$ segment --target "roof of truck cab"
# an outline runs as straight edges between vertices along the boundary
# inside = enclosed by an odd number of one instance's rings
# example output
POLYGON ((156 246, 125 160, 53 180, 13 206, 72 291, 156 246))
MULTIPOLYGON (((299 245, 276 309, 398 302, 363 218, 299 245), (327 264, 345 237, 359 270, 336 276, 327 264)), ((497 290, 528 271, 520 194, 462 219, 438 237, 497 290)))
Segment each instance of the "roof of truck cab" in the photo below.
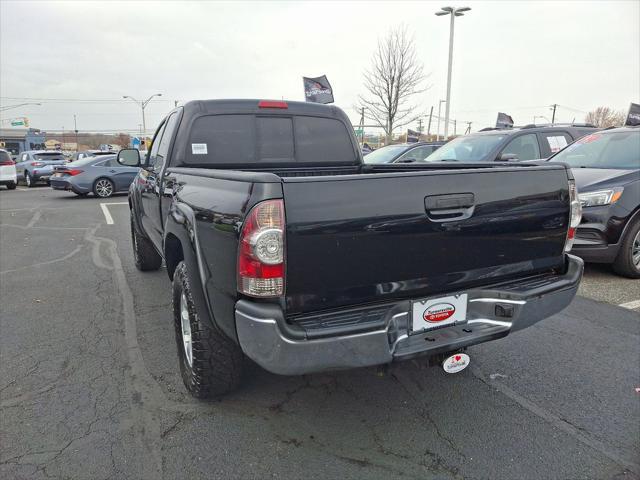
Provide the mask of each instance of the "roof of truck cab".
POLYGON ((320 104, 311 102, 304 102, 285 100, 257 99, 212 99, 208 100, 195 100, 187 102, 184 106, 184 110, 185 114, 190 115, 208 114, 259 113, 305 115, 316 115, 336 118, 344 116, 344 112, 336 106, 320 104), (287 108, 269 108, 259 107, 259 102, 274 102, 286 104, 287 108))

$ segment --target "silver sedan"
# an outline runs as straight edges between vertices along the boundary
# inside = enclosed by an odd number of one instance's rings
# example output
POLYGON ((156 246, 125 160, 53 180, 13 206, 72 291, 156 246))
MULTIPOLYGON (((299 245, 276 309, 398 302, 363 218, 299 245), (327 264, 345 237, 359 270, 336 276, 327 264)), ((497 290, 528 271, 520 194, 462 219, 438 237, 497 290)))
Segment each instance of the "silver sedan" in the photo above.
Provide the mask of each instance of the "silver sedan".
POLYGON ((53 189, 70 191, 80 196, 85 196, 91 193, 102 198, 106 198, 118 192, 126 192, 139 171, 139 167, 129 167, 118 164, 116 160, 116 155, 104 155, 95 157, 88 157, 60 166, 56 166, 53 174, 50 179, 50 184, 53 189))

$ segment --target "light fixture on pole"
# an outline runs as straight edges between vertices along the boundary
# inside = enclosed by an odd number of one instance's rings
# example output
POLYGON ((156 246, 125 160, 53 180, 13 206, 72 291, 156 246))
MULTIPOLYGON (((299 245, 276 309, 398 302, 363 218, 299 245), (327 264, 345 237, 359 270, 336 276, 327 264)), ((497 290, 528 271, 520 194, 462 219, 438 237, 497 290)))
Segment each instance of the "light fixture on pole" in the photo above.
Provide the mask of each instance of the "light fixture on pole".
POLYGON ((144 135, 146 135, 146 130, 145 109, 146 107, 151 100, 153 98, 157 96, 162 96, 162 94, 161 93, 157 93, 150 96, 150 97, 143 101, 139 101, 134 98, 135 97, 127 96, 123 96, 123 99, 129 99, 133 101, 141 107, 142 113, 143 127, 144 135))
POLYGON ((440 11, 436 12, 435 15, 440 16, 451 15, 450 26, 449 51, 447 85, 445 116, 445 141, 448 136, 448 129, 450 109, 450 96, 451 84, 452 62, 453 49, 454 29, 454 19, 458 16, 463 16, 465 11, 470 11, 471 7, 462 7, 458 8, 450 7, 442 7, 440 11))

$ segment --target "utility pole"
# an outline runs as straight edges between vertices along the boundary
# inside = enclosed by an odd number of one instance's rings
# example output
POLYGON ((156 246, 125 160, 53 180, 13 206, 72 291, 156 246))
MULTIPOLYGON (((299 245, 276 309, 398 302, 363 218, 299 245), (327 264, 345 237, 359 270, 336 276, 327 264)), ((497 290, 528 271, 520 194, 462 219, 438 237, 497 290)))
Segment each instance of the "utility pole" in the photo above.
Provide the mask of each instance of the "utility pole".
POLYGON ((440 100, 439 103, 438 115, 437 130, 436 140, 437 142, 440 138, 440 129, 441 109, 441 104, 447 100, 440 100))
POLYGON ((446 98, 445 121, 445 131, 444 133, 445 139, 448 138, 448 127, 450 111, 450 100, 451 80, 452 68, 453 50, 454 28, 454 21, 456 16, 463 16, 465 12, 470 11, 471 7, 452 8, 454 7, 442 7, 441 10, 435 13, 436 16, 451 15, 450 24, 449 53, 448 60, 447 91, 446 98))
POLYGON ((433 109, 434 108, 432 104, 430 111, 427 132, 427 136, 430 135, 430 131, 432 119, 433 109))
POLYGON ((422 125, 423 121, 422 118, 419 118, 418 121, 418 132, 421 133, 422 133, 423 129, 422 125))
POLYGON ((468 126, 465 132, 465 135, 470 133, 471 126, 472 122, 467 122, 468 124, 468 126))
POLYGON ((558 105, 557 104, 553 104, 552 106, 551 104, 551 108, 553 112, 552 115, 552 119, 551 123, 552 125, 555 124, 555 119, 556 109, 558 105))
POLYGON ((76 114, 74 114, 74 128, 75 134, 76 152, 77 152, 79 147, 78 144, 78 131, 77 127, 76 114))
POLYGON ((360 129, 361 131, 361 144, 364 144, 364 128, 365 118, 364 113, 365 107, 361 107, 360 129))
POLYGON ((130 96, 123 96, 123 99, 127 99, 127 98, 133 101, 141 107, 142 113, 142 117, 144 134, 146 135, 146 130, 145 109, 146 107, 151 100, 153 98, 157 96, 162 96, 162 94, 161 93, 157 93, 150 96, 150 97, 143 101, 139 101, 134 98, 130 96))
POLYGON ((454 126, 454 136, 458 135, 457 134, 456 131, 457 133, 457 129, 456 120, 455 119, 453 120, 454 126))

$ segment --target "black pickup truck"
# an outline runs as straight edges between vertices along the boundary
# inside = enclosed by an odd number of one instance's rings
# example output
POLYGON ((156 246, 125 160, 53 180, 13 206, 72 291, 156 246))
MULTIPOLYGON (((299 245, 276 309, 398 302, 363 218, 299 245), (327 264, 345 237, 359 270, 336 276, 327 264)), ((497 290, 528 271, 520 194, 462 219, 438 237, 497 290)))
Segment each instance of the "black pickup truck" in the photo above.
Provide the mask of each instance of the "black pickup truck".
POLYGON ((439 162, 401 165, 365 165, 347 115, 337 107, 306 103, 251 100, 195 100, 172 111, 157 129, 149 154, 141 161, 136 150, 121 150, 117 161, 143 167, 130 189, 131 229, 136 266, 141 270, 155 270, 164 262, 173 286, 173 308, 181 371, 186 387, 196 397, 211 397, 230 391, 240 382, 245 356, 271 372, 288 375, 383 364, 424 355, 453 373, 469 363, 466 347, 506 336, 562 310, 572 301, 582 275, 583 261, 568 253, 581 215, 571 171, 564 164, 484 163, 439 162))

